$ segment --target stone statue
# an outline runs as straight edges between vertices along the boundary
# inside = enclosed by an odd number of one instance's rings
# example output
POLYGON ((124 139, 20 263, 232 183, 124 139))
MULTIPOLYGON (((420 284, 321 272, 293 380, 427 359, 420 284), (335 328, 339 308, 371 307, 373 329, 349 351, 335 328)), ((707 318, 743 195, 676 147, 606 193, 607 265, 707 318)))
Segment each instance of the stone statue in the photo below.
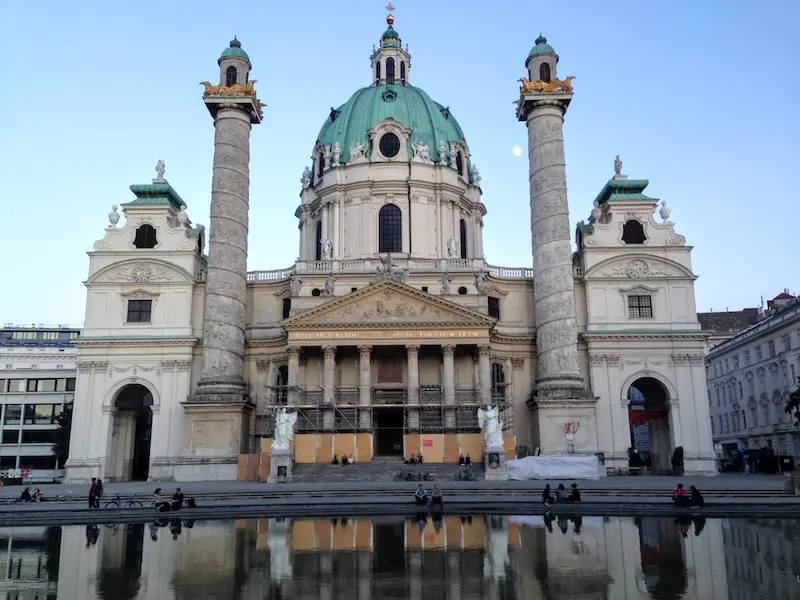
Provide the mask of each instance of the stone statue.
POLYGON ((322 260, 330 260, 332 256, 332 252, 333 244, 331 240, 326 238, 321 238, 320 242, 321 246, 322 260))
POLYGON ((453 237, 449 237, 447 244, 447 253, 449 258, 457 258, 459 254, 458 241, 453 237))
POLYGON ((408 272, 398 267, 389 253, 380 257, 376 268, 376 272, 370 282, 373 284, 378 282, 388 280, 403 283, 407 280, 408 272))
POLYGON ((622 168, 623 164, 618 154, 614 161, 614 171, 616 176, 623 174, 622 173, 622 168))
POLYGON ((481 180, 481 179, 478 168, 473 163, 470 173, 471 173, 472 181, 473 185, 478 186, 481 180))
POLYGON ((159 159, 157 162, 155 169, 157 174, 156 181, 163 181, 165 173, 165 164, 163 160, 159 159))
POLYGON ((414 155, 412 160, 415 162, 420 162, 428 164, 432 164, 430 157, 430 150, 428 145, 418 140, 413 142, 412 147, 414 155))
POLYGON ((359 143, 352 144, 350 148, 350 162, 360 160, 365 158, 366 148, 366 144, 363 142, 357 142, 359 143))
POLYGON ((591 222, 599 222, 602 215, 602 210, 599 205, 599 201, 594 200, 593 207, 590 217, 591 217, 591 222))
POLYGON ((289 287, 291 295, 294 297, 298 296, 300 292, 302 286, 302 282, 300 278, 296 276, 292 276, 290 279, 289 287))
POLYGON ((332 151, 330 145, 324 145, 322 151, 322 155, 324 163, 323 164, 323 171, 327 170, 331 167, 331 163, 332 151))
POLYGON ((475 284, 476 290, 480 293, 485 293, 487 290, 487 277, 486 273, 481 271, 475 274, 475 284))
POLYGON ((450 168, 457 169, 458 146, 454 143, 450 143, 450 168))
POLYGON ((309 187, 311 183, 311 179, 312 177, 310 168, 307 165, 302 173, 301 182, 303 189, 305 189, 309 187))
POLYGON ((332 154, 333 154, 333 160, 332 167, 340 167, 341 165, 340 161, 341 153, 341 147, 338 141, 334 146, 332 154))
POLYGON ((441 295, 450 295, 450 284, 452 280, 452 277, 449 272, 445 271, 442 276, 441 281, 441 295))
POLYGON ((189 226, 190 220, 186 211, 186 205, 182 204, 179 211, 177 215, 177 220, 179 225, 184 228, 189 226))
POLYGON ((120 219, 120 216, 118 212, 118 206, 113 204, 111 211, 108 216, 109 223, 112 228, 116 227, 120 219))
POLYGON ((479 425, 484 431, 484 436, 487 449, 490 448, 502 448, 504 444, 502 428, 502 422, 500 419, 500 414, 499 407, 490 407, 486 408, 480 408, 477 412, 479 425))
POLYGON ((275 432, 272 446, 272 450, 288 450, 294 435, 294 427, 297 417, 297 413, 287 413, 286 408, 280 408, 275 414, 275 432))
POLYGON ((325 282, 324 285, 323 295, 328 296, 333 296, 335 288, 335 281, 336 279, 333 273, 330 273, 325 282))
POLYGON ((671 214, 671 210, 668 206, 666 201, 662 199, 661 203, 661 207, 659 213, 664 223, 667 223, 669 218, 671 214))
POLYGON ((447 158, 447 149, 446 144, 444 140, 441 140, 439 146, 439 155, 440 159, 438 164, 442 166, 447 166, 448 163, 447 158))

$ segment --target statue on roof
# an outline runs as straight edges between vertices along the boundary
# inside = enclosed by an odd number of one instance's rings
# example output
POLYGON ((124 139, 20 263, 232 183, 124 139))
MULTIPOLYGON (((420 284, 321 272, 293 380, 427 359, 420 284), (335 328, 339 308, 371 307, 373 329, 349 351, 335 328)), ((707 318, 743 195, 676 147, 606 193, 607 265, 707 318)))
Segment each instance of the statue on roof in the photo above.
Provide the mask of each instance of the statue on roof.
POLYGON ((159 159, 157 162, 155 169, 157 174, 156 181, 163 181, 165 173, 165 163, 163 160, 159 159))
POLYGON ((622 173, 622 168, 623 164, 618 154, 614 161, 614 169, 615 175, 621 175, 622 173))
POLYGON ((305 189, 309 187, 311 183, 311 179, 312 177, 310 168, 307 165, 302 173, 301 182, 303 189, 305 189))

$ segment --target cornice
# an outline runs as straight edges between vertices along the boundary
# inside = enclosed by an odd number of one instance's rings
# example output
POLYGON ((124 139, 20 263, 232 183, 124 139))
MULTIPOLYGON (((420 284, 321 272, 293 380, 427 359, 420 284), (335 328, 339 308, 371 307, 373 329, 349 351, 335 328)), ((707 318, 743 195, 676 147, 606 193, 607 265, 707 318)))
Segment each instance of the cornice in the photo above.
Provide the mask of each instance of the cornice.
POLYGON ((279 337, 267 339, 246 339, 246 348, 265 348, 286 346, 288 343, 288 336, 285 334, 279 337))
POLYGON ((338 329, 357 330, 384 329, 420 329, 443 328, 472 328, 485 329, 489 330, 494 324, 490 323, 475 321, 403 321, 401 322, 362 322, 358 323, 346 322, 295 323, 290 326, 292 331, 299 330, 322 330, 334 328, 338 329))
POLYGON ((499 343, 518 344, 523 344, 535 347, 535 336, 515 336, 498 334, 493 332, 490 337, 490 341, 499 343))
POLYGON ((123 337, 115 338, 97 338, 93 339, 83 337, 78 339, 74 340, 74 346, 81 348, 91 348, 105 346, 197 346, 201 344, 200 338, 161 338, 157 337, 149 338, 127 338, 123 337))
POLYGON ((587 341, 663 341, 688 341, 705 342, 709 335, 707 332, 699 331, 674 331, 652 332, 643 331, 641 332, 627 331, 613 332, 615 331, 592 332, 587 332, 580 333, 580 337, 587 341))

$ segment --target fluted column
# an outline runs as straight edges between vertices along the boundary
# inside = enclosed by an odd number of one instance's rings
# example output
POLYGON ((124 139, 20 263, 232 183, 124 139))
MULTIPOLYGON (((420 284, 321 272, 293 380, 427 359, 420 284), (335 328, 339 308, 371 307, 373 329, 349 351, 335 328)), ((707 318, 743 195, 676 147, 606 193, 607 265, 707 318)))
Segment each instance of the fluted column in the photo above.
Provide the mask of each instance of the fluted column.
POLYGON ((335 420, 334 413, 335 375, 336 363, 335 359, 336 355, 336 346, 326 346, 322 348, 324 353, 323 378, 323 426, 326 431, 332 431, 334 428, 335 420))
POLYGON ((537 386, 540 396, 556 398, 568 398, 583 394, 584 386, 579 370, 577 344, 576 311, 566 181, 563 134, 563 117, 572 94, 557 94, 558 98, 535 94, 523 96, 520 108, 520 118, 526 120, 528 131, 532 243, 534 271, 534 300, 538 373, 537 386))
POLYGON ((370 430, 371 425, 371 417, 369 407, 371 400, 371 357, 372 347, 367 345, 359 346, 359 406, 361 407, 359 411, 359 428, 364 431, 370 430))
POLYGON ((407 359, 407 403, 408 428, 413 431, 419 429, 419 409, 417 407, 420 403, 419 362, 418 364, 419 345, 406 345, 407 359))
POLYGON ((297 347, 288 347, 288 354, 287 377, 287 403, 291 406, 296 406, 298 402, 299 361, 301 348, 297 347))
POLYGON ((444 425, 446 429, 454 429, 456 422, 454 409, 455 403, 455 364, 454 360, 455 346, 451 345, 443 345, 442 350, 443 361, 442 364, 442 387, 444 411, 444 425))
POLYGON ((491 373, 490 346, 487 344, 478 345, 479 380, 479 396, 481 405, 488 405, 492 403, 491 390, 491 373))

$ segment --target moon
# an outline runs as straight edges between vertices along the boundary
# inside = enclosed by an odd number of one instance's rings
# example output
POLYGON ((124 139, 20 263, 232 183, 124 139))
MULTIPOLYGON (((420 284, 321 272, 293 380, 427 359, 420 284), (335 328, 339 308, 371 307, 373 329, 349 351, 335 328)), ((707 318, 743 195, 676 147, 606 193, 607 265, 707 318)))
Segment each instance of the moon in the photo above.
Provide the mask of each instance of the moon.
POLYGON ((522 148, 518 145, 514 146, 512 151, 514 155, 514 156, 519 157, 521 156, 523 152, 522 148))

